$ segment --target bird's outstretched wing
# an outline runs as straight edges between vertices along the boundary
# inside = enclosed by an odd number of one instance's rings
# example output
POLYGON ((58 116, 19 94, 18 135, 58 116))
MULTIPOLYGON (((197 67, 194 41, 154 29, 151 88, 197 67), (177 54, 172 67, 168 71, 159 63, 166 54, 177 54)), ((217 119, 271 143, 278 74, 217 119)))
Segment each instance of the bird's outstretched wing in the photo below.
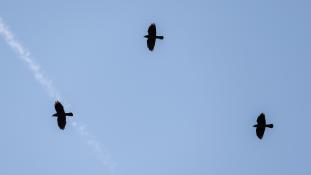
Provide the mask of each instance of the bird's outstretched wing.
POLYGON ((56 101, 55 104, 55 109, 57 113, 65 113, 63 106, 59 101, 56 101))
POLYGON ((154 48, 156 40, 155 38, 148 38, 147 41, 147 45, 150 51, 152 51, 154 48))
POLYGON ((258 116, 257 121, 258 125, 266 125, 265 115, 266 114, 262 113, 258 116))
POLYGON ((60 129, 64 130, 66 125, 66 117, 58 117, 57 120, 58 125, 60 129))
POLYGON ((262 139, 264 135, 265 130, 265 126, 257 126, 256 131, 256 133, 259 139, 262 139))
POLYGON ((156 26, 153 22, 149 27, 148 31, 148 35, 152 36, 156 36, 156 26))

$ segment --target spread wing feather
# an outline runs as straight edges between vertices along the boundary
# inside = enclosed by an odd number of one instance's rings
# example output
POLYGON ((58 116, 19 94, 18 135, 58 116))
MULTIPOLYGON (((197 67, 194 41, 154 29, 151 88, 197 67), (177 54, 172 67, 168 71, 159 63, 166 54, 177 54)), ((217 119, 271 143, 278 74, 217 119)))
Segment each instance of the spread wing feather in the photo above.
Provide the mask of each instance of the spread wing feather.
POLYGON ((265 129, 264 125, 263 127, 259 126, 256 128, 256 133, 258 137, 258 138, 262 139, 264 135, 265 129))
POLYGON ((257 121, 258 125, 264 125, 262 126, 266 125, 265 115, 266 114, 262 113, 258 116, 257 121))
POLYGON ((60 129, 64 130, 66 125, 66 117, 58 117, 57 120, 58 125, 60 129))
POLYGON ((65 113, 63 106, 59 101, 56 101, 55 104, 55 108, 56 112, 61 114, 64 113, 65 113))
POLYGON ((147 43, 147 45, 150 51, 152 51, 154 48, 156 40, 155 38, 148 38, 147 43))
POLYGON ((148 35, 152 36, 156 36, 156 26, 153 22, 149 27, 148 31, 148 35))

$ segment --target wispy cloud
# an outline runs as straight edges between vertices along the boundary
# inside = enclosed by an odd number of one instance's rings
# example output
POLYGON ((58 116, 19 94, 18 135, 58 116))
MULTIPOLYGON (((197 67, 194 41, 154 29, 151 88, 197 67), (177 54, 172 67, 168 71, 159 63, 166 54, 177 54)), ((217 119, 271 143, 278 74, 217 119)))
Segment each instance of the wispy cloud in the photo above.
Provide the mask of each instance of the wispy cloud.
MULTIPOLYGON (((35 62, 31 55, 30 51, 25 47, 18 41, 0 16, 0 34, 7 44, 14 50, 17 55, 23 62, 27 64, 34 77, 48 94, 50 98, 53 98, 54 100, 59 99, 60 101, 61 97, 60 94, 54 86, 51 79, 48 78, 40 66, 40 65, 35 62)), ((88 131, 84 125, 78 124, 75 120, 72 124, 76 129, 79 134, 94 153, 102 165, 103 164, 110 172, 113 172, 116 166, 115 162, 111 160, 110 155, 103 147, 100 141, 88 131)))

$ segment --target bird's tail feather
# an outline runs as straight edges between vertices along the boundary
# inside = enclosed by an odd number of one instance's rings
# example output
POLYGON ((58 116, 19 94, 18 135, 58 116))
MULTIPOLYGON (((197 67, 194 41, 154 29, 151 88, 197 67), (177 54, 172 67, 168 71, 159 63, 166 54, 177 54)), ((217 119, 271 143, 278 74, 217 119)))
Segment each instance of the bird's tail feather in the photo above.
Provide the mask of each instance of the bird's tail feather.
POLYGON ((268 126, 266 127, 273 128, 273 124, 269 124, 265 126, 268 126))
POLYGON ((66 116, 73 116, 73 113, 69 112, 71 113, 66 113, 66 116))
POLYGON ((163 40, 164 38, 164 36, 156 36, 157 39, 159 39, 163 40))

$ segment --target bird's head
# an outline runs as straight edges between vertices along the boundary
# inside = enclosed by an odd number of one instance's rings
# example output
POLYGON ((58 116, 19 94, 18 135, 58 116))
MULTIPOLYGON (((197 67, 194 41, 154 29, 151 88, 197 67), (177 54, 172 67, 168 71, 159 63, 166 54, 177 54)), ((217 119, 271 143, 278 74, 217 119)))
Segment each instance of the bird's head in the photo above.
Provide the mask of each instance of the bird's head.
POLYGON ((148 38, 148 35, 145 35, 144 38, 148 38))
POLYGON ((253 127, 257 127, 258 125, 259 124, 255 124, 254 126, 253 124, 253 127))

